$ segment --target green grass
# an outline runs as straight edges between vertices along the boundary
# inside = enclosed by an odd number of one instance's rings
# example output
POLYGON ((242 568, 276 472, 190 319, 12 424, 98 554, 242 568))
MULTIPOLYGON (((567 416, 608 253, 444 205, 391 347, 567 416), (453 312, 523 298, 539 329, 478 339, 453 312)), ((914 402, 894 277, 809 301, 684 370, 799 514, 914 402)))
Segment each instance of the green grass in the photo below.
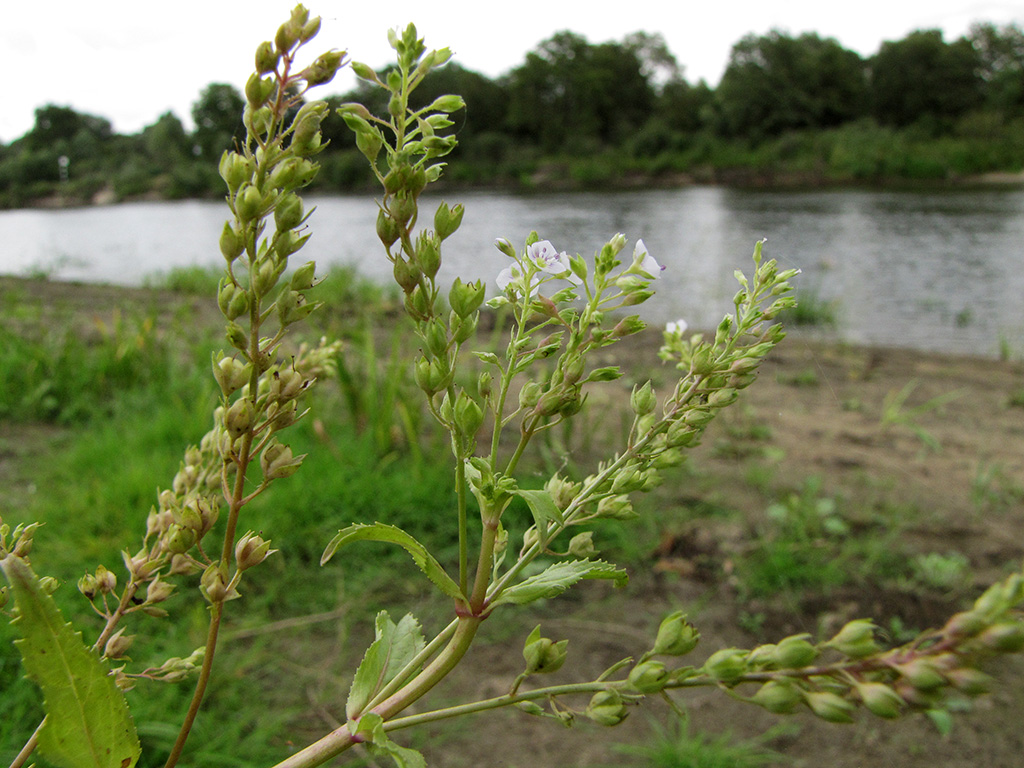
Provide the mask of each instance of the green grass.
POLYGON ((758 739, 740 739, 730 732, 714 735, 707 733, 691 733, 688 721, 679 719, 664 727, 656 726, 651 744, 642 746, 622 746, 618 750, 636 760, 632 764, 649 768, 756 768, 780 763, 782 756, 764 746, 765 742, 777 736, 780 729, 774 729, 758 739))

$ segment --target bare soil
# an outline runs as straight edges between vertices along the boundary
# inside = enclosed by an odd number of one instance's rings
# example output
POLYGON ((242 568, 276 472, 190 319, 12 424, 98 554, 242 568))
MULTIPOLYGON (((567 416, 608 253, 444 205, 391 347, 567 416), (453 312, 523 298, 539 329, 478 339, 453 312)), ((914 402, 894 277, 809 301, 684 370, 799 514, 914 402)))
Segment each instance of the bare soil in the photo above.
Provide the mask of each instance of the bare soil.
MULTIPOLYGON (((548 636, 569 638, 569 661, 551 683, 595 675, 620 658, 644 652, 663 613, 682 607, 703 634, 693 663, 726 646, 747 647, 796 632, 825 632, 854 617, 872 617, 883 626, 897 616, 905 627, 925 629, 971 601, 984 586, 1020 565, 1024 553, 1024 408, 1012 403, 1024 387, 1024 366, 1017 362, 846 346, 794 334, 768 359, 757 382, 711 428, 684 471, 676 472, 654 495, 644 514, 664 517, 645 564, 634 568, 625 591, 592 583, 544 606, 493 619, 463 666, 424 706, 503 694, 521 667, 522 634, 539 622, 548 636), (900 554, 961 552, 971 563, 963 582, 938 588, 859 578, 853 584, 754 599, 742 596, 735 567, 763 533, 769 501, 801 486, 808 476, 820 479, 820 495, 838 500, 852 537, 894 532, 891 544, 900 554), (698 502, 739 514, 704 516, 677 512, 698 502), (901 390, 908 395, 899 410, 890 405, 901 390)), ((829 726, 804 713, 784 720, 793 725, 768 740, 784 765, 816 767, 1012 768, 1024 762, 1024 662, 1013 658, 988 671, 1000 678, 995 691, 958 711, 953 733, 945 739, 920 715, 889 723, 862 713, 855 725, 829 726)), ((664 722, 667 708, 656 699, 612 730, 581 719, 573 729, 514 711, 485 714, 398 737, 425 751, 430 765, 457 768, 616 766, 638 764, 616 744, 651 745, 653 722, 664 722)), ((336 696, 338 654, 323 652, 325 637, 304 627, 281 639, 292 644, 295 660, 320 681, 310 684, 311 713, 301 729, 320 734, 344 706, 336 696)), ((681 696, 694 731, 731 732, 738 739, 756 738, 781 720, 713 689, 681 696)), ((25 454, 46 450, 53 435, 48 429, 0 424, 0 480, 13 502, 31 483, 18 469, 25 454)), ((114 307, 127 293, 119 289, 49 283, 19 283, 22 289, 95 308, 97 299, 114 307)), ((659 340, 653 332, 625 350, 634 369, 647 370, 656 383, 667 375, 654 356, 659 340)), ((140 292, 130 300, 178 308, 183 300, 140 292)))

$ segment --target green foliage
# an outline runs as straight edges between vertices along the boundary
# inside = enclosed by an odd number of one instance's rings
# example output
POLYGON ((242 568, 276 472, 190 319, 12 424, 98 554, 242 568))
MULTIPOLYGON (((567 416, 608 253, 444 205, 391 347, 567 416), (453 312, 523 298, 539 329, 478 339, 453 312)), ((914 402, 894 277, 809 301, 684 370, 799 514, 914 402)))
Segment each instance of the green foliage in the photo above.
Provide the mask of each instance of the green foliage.
POLYGON ((84 316, 17 299, 17 294, 12 291, 0 317, 0 367, 5 373, 0 379, 0 416, 17 421, 34 420, 62 423, 76 422, 110 411, 119 396, 131 391, 148 390, 172 395, 196 370, 191 364, 180 365, 181 345, 164 334, 158 333, 153 316, 129 314, 116 310, 106 319, 84 316))
POLYGON ((753 768, 781 763, 781 755, 765 747, 764 743, 777 736, 782 729, 776 728, 755 740, 741 740, 729 731, 716 735, 702 732, 691 733, 688 719, 682 718, 665 726, 656 726, 652 743, 644 746, 622 746, 618 748, 622 753, 637 759, 636 765, 646 768, 753 768))
POLYGON ((97 653, 84 646, 81 635, 64 620, 52 599, 28 565, 19 556, 0 553, 0 566, 10 585, 18 611, 15 623, 22 636, 15 644, 21 652, 27 674, 42 690, 48 715, 39 733, 39 750, 41 755, 60 768, 131 768, 139 758, 140 749, 133 722, 123 695, 97 653))

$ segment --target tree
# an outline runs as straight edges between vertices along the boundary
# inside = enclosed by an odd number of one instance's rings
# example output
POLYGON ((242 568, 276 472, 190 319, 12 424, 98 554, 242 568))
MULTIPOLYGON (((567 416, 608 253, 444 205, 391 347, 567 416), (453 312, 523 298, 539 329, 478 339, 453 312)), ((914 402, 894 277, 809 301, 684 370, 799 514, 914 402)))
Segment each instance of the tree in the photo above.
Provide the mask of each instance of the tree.
POLYGON ((540 145, 546 150, 575 149, 583 152, 605 144, 620 142, 647 121, 656 95, 636 50, 622 43, 589 44, 581 35, 569 32, 559 32, 528 54, 524 64, 512 71, 508 78, 508 126, 517 138, 540 145))
POLYGON ((192 115, 195 126, 192 137, 196 155, 206 160, 217 161, 223 152, 245 137, 245 130, 242 120, 243 111, 246 103, 239 91, 229 84, 215 83, 209 85, 202 91, 198 100, 193 104, 192 115))
POLYGON ((931 120, 941 127, 981 105, 980 59, 977 51, 967 38, 960 38, 952 43, 945 43, 941 30, 917 30, 899 41, 885 42, 871 62, 870 83, 874 114, 880 123, 901 127, 923 120, 931 120))
POLYGON ((833 127, 862 116, 866 103, 867 89, 863 61, 857 53, 844 48, 835 40, 807 32, 796 39, 776 29, 763 36, 748 35, 733 46, 727 67, 716 93, 720 119, 719 127, 727 136, 745 136, 757 139, 799 129, 833 127))
POLYGON ((1024 31, 1017 24, 1010 24, 1000 28, 991 23, 979 23, 971 27, 968 38, 978 57, 979 63, 978 73, 982 81, 982 87, 987 105, 1008 115, 1024 114, 1024 31))
POLYGON ((191 159, 191 150, 188 136, 180 120, 172 112, 166 112, 159 117, 157 121, 143 130, 142 135, 142 141, 146 152, 155 164, 165 171, 171 170, 185 161, 191 159))
POLYGON ((101 143, 109 139, 113 134, 111 123, 103 118, 78 112, 70 107, 49 104, 35 110, 35 125, 25 136, 26 145, 31 150, 53 149, 60 142, 71 143, 77 136, 101 143))

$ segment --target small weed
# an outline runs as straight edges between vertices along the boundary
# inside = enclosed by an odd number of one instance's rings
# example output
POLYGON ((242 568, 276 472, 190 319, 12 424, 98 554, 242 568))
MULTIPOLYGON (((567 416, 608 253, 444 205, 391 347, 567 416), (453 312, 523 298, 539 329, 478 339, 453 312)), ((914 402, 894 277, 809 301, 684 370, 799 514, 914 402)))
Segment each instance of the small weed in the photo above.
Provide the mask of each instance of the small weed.
POLYGON ((883 411, 879 426, 883 431, 894 425, 904 426, 910 429, 921 441, 927 450, 938 452, 942 449, 936 438, 918 423, 918 419, 925 414, 961 396, 964 392, 959 390, 942 394, 912 408, 904 408, 906 402, 917 386, 917 380, 911 380, 897 393, 890 392, 883 401, 883 411))
POLYGON ((209 267, 193 265, 172 268, 166 272, 159 272, 144 278, 143 284, 146 288, 164 290, 191 296, 211 297, 217 294, 220 279, 224 274, 223 266, 209 267))
POLYGON ((1024 488, 1006 476, 1002 465, 980 462, 977 467, 971 484, 970 499, 977 513, 1002 512, 1024 499, 1024 488))
POLYGON ((970 584, 969 574, 970 570, 970 560, 960 552, 951 551, 944 554, 934 552, 916 555, 911 561, 912 578, 915 583, 927 588, 944 591, 960 591, 970 584))
POLYGON ((824 300, 812 291, 797 291, 796 293, 796 305, 782 313, 779 320, 787 325, 808 327, 813 326, 836 326, 836 302, 824 300))
POLYGON ((715 736, 705 733, 691 734, 688 722, 684 717, 665 727, 655 726, 652 742, 649 746, 618 746, 621 752, 639 759, 645 768, 752 768, 780 763, 782 755, 764 746, 766 742, 792 731, 792 726, 785 724, 772 728, 759 738, 747 740, 736 738, 730 731, 715 736))
POLYGON ((820 385, 820 380, 816 371, 812 368, 807 368, 792 374, 781 376, 778 379, 780 383, 798 387, 815 387, 820 385))

